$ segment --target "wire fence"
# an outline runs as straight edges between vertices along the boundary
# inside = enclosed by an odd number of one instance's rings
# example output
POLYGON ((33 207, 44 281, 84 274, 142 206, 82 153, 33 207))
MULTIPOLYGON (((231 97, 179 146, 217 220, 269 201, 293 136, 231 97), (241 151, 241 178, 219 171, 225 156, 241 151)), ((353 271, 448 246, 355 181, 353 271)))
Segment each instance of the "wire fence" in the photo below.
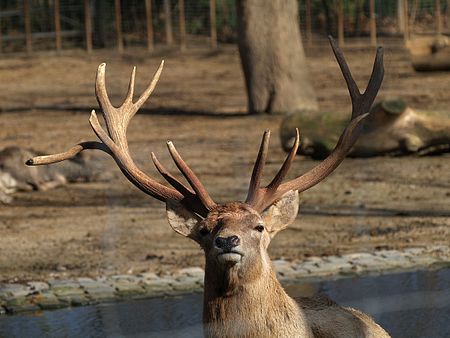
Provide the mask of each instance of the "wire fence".
MULTIPOLYGON (((142 47, 151 51, 161 46, 169 46, 182 49, 198 46, 209 46, 216 49, 218 43, 235 43, 237 35, 235 0, 57 0, 1 0, 0 5, 0 52, 4 53, 46 50, 85 49, 90 53, 93 49, 110 48, 122 52, 127 48, 142 47)), ((375 44, 378 37, 403 36, 407 41, 412 35, 431 34, 450 34, 450 0, 299 0, 299 24, 307 46, 311 46, 323 40, 329 33, 338 36, 341 43, 357 38, 367 38, 365 44, 375 44)))

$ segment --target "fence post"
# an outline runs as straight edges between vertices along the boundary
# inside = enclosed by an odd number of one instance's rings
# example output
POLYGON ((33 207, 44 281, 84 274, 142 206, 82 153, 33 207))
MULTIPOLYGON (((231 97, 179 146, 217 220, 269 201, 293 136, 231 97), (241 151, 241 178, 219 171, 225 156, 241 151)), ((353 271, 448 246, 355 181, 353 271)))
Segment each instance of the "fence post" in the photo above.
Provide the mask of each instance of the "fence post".
POLYGON ((370 38, 371 44, 372 46, 376 46, 377 42, 377 37, 376 20, 375 1, 376 0, 370 0, 370 38))
POLYGON ((152 9, 152 0, 145 0, 146 12, 146 18, 147 38, 147 50, 151 53, 154 49, 154 43, 153 30, 152 9))
POLYGON ((23 0, 24 21, 25 30, 26 48, 26 52, 31 54, 32 50, 32 35, 31 28, 30 15, 30 11, 29 0, 23 0))
POLYGON ((55 44, 57 52, 61 51, 62 47, 61 32, 61 28, 60 7, 60 1, 58 0, 54 0, 54 16, 55 36, 55 44))
POLYGON ((403 0, 397 0, 397 24, 398 32, 400 33, 404 33, 404 29, 405 25, 404 20, 405 19, 404 2, 403 0))
POLYGON ((344 46, 345 43, 344 38, 344 15, 343 0, 338 0, 338 42, 340 46, 344 46))
POLYGON ((306 35, 307 45, 310 46, 312 45, 312 28, 311 9, 311 0, 306 0, 305 3, 305 15, 306 35))
POLYGON ((88 0, 84 0, 84 11, 85 27, 85 31, 86 49, 88 53, 91 53, 93 44, 92 43, 92 22, 90 5, 90 1, 88 0))
MULTIPOLYGON (((2 53, 2 47, 3 43, 2 38, 2 31, 1 16, 0 18, 0 53, 2 53)), ((1 10, 0 12, 1 14, 1 10)))
POLYGON ((165 26, 166 44, 170 46, 173 45, 173 41, 172 22, 171 11, 170 4, 170 0, 164 0, 164 8, 165 26))
POLYGON ((119 54, 122 54, 124 50, 123 40, 122 27, 122 21, 121 4, 121 0, 115 0, 115 21, 116 31, 117 47, 119 54))
POLYGON ((180 0, 178 1, 179 11, 179 24, 180 44, 180 48, 181 52, 186 50, 186 33, 185 14, 185 5, 184 0, 180 0))
POLYGON ((410 31, 409 28, 409 23, 408 4, 408 0, 403 0, 403 6, 402 10, 404 11, 404 39, 405 45, 409 40, 410 31))
POLYGON ((440 0, 435 0, 435 10, 436 22, 437 28, 436 26, 437 31, 437 35, 441 35, 442 33, 442 22, 441 9, 440 0))
POLYGON ((211 48, 216 50, 217 46, 217 29, 216 10, 216 0, 211 0, 209 1, 210 7, 210 30, 211 48))
POLYGON ((446 13, 446 25, 447 29, 450 28, 450 0, 447 0, 446 13))

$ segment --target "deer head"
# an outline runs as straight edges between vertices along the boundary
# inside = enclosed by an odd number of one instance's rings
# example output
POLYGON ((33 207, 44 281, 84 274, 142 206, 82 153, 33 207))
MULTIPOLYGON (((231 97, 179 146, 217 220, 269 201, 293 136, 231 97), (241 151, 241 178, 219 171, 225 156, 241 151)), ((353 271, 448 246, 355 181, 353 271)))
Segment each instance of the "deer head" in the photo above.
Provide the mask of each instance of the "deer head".
POLYGON ((168 219, 171 226, 176 232, 199 243, 205 252, 207 264, 223 271, 233 269, 238 277, 244 280, 250 278, 267 267, 270 263, 267 253, 267 247, 276 233, 285 228, 296 218, 299 204, 298 195, 326 178, 343 160, 356 141, 361 130, 362 120, 366 117, 380 87, 383 77, 382 49, 378 48, 371 77, 365 92, 361 94, 350 72, 343 55, 334 40, 330 38, 331 45, 348 87, 352 103, 352 114, 350 122, 343 132, 334 150, 325 160, 309 171, 288 182, 283 182, 296 154, 299 143, 299 132, 288 156, 271 182, 265 187, 260 186, 269 145, 270 131, 265 130, 251 177, 247 198, 244 202, 235 202, 224 204, 216 204, 209 195, 199 179, 181 157, 172 142, 167 143, 170 155, 190 186, 190 188, 166 170, 152 152, 152 159, 158 171, 172 187, 168 187, 156 181, 137 168, 130 155, 126 136, 126 132, 129 121, 151 94, 160 76, 163 66, 163 61, 150 84, 136 102, 133 102, 135 67, 132 73, 127 95, 123 104, 119 107, 113 107, 108 97, 105 84, 105 64, 101 64, 98 69, 95 86, 97 99, 106 124, 106 131, 100 124, 93 109, 89 122, 94 132, 101 141, 82 142, 63 153, 37 157, 26 161, 28 165, 50 164, 71 158, 85 149, 99 149, 111 155, 127 179, 144 192, 157 199, 166 202, 168 219))

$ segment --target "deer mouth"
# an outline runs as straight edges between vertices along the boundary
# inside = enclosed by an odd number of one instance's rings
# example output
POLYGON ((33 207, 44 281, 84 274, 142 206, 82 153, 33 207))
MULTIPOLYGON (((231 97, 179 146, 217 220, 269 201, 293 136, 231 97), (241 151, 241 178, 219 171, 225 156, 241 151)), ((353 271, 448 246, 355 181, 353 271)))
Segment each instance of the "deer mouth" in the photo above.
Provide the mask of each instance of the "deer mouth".
POLYGON ((219 263, 226 264, 234 264, 238 263, 242 260, 243 254, 237 251, 228 251, 226 252, 222 252, 217 255, 217 259, 219 263))

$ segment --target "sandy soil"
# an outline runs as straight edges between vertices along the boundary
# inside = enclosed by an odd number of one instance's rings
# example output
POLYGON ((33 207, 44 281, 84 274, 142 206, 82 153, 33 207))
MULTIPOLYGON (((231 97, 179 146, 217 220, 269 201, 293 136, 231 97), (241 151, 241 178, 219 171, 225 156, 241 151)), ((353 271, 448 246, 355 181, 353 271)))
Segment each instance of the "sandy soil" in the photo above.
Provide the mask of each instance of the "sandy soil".
MULTIPOLYGON (((124 96, 131 66, 138 65, 137 92, 142 88, 162 57, 166 58, 166 68, 157 89, 143 111, 134 118, 129 129, 130 147, 139 165, 153 176, 157 175, 149 160, 149 151, 154 151, 169 168, 173 168, 165 147, 165 140, 172 139, 186 160, 200 177, 216 201, 227 201, 245 198, 247 186, 262 131, 268 127, 277 135, 281 116, 244 116, 246 100, 238 56, 235 48, 227 47, 220 52, 211 54, 200 50, 181 55, 169 53, 148 57, 141 51, 129 52, 123 58, 102 52, 90 56, 74 53, 55 56, 44 54, 31 58, 19 57, 0 60, 0 146, 21 145, 49 152, 62 151, 81 139, 93 139, 88 122, 88 112, 96 106, 93 88, 96 67, 100 61, 108 60, 108 86, 113 103, 119 103, 124 96)), ((152 270, 162 272, 185 266, 202 265, 204 257, 196 244, 174 233, 167 224, 163 204, 146 196, 130 185, 105 155, 98 153, 105 168, 114 172, 116 178, 111 182, 74 184, 46 192, 16 193, 14 205, 0 207, 0 280, 48 279, 57 277, 92 276, 152 270)), ((300 214, 295 223, 275 238, 270 249, 271 257, 292 259, 309 256, 448 243, 450 232, 450 186, 449 155, 436 157, 378 158, 368 160, 348 159, 326 181, 303 194, 300 214)), ((416 108, 445 112, 449 106, 450 75, 446 73, 414 73, 409 64, 408 54, 392 43, 386 51, 386 77, 380 97, 400 96, 416 108)), ((338 113, 349 114, 349 100, 338 69, 328 48, 308 51, 313 83, 323 109, 335 109, 338 113)), ((371 70, 373 49, 346 49, 349 63, 358 82, 363 85, 371 70)), ((265 179, 271 179, 284 157, 279 140, 274 136, 265 179)), ((290 174, 297 175, 318 163, 299 157, 290 174)))

